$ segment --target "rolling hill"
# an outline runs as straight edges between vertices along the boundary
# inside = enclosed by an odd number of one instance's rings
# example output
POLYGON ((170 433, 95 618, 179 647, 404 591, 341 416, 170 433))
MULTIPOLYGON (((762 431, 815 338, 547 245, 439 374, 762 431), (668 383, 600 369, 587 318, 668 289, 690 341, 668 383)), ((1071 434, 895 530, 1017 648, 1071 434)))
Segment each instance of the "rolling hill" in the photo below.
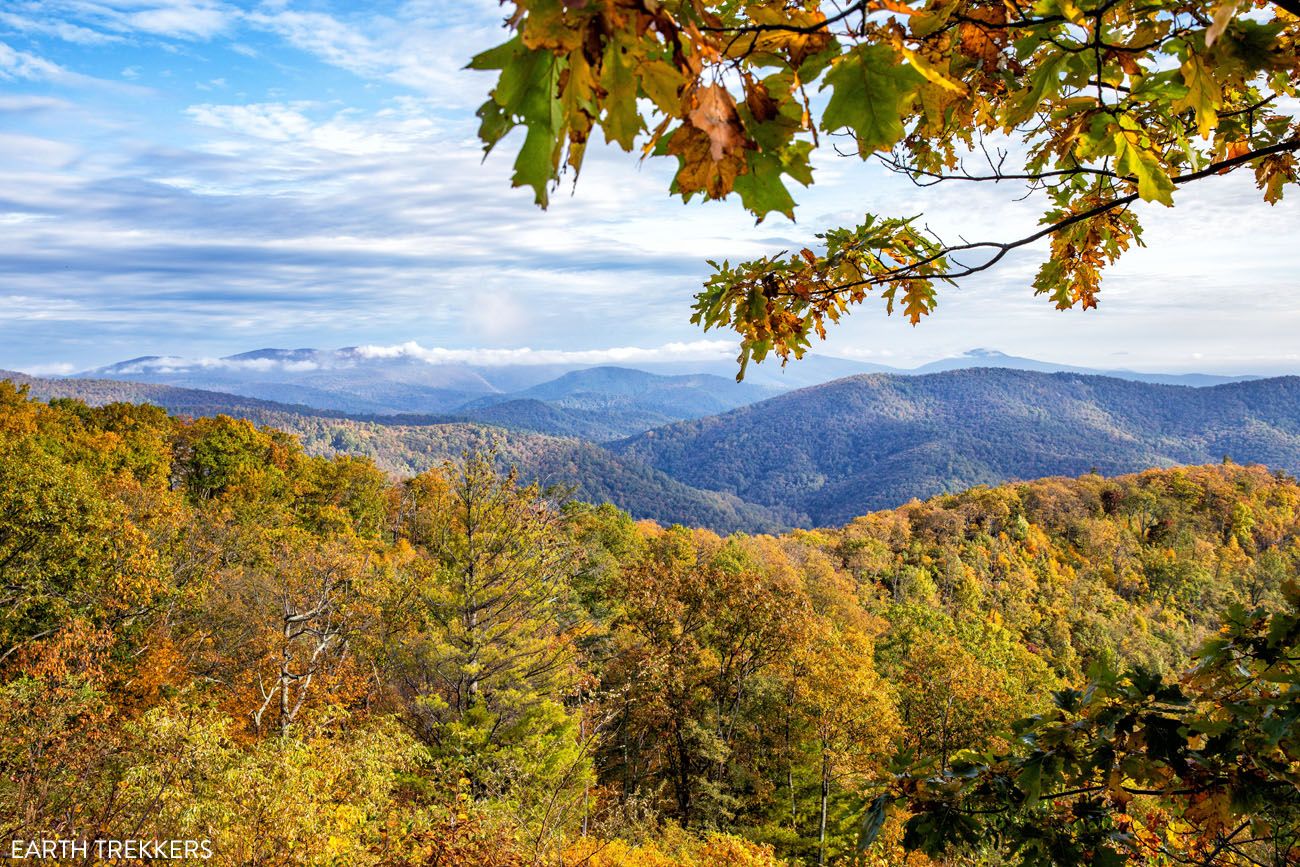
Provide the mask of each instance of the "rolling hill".
POLYGON ((729 494, 692 488, 632 458, 622 457, 580 438, 552 436, 457 420, 390 417, 363 419, 225 393, 144 383, 85 379, 46 379, 0 370, 0 379, 27 386, 32 396, 40 399, 75 398, 94 405, 118 402, 151 403, 177 415, 198 416, 228 415, 297 434, 310 454, 352 454, 371 458, 381 468, 397 476, 409 476, 462 455, 467 450, 495 449, 503 465, 515 466, 525 479, 570 490, 575 498, 594 503, 611 502, 635 516, 668 524, 683 523, 729 530, 774 531, 792 525, 796 516, 787 510, 754 505, 729 494))
MULTIPOLYGON (((520 363, 470 364, 408 346, 391 347, 347 347, 333 350, 264 348, 219 358, 191 359, 167 356, 141 356, 77 374, 77 378, 124 380, 217 391, 353 414, 446 413, 466 414, 489 405, 516 400, 540 400, 563 409, 600 410, 619 437, 660 424, 722 412, 782 393, 868 372, 913 375, 983 367, 1104 375, 1137 381, 1202 386, 1252 379, 1199 373, 1173 374, 1087 368, 1005 354, 993 349, 977 348, 910 369, 817 354, 783 367, 774 362, 751 365, 745 383, 735 383, 736 363, 730 359, 641 363, 636 367, 566 363, 520 363)), ((574 429, 533 428, 552 433, 581 433, 586 421, 574 420, 574 429)))
POLYGON ((1287 377, 1198 388, 1135 382, 1106 377, 996 369, 971 369, 922 376, 864 375, 806 389, 720 415, 666 426, 610 445, 611 450, 646 463, 691 486, 728 493, 757 504, 794 510, 802 521, 820 525, 841 523, 867 511, 970 486, 1055 475, 1079 475, 1094 469, 1109 475, 1152 467, 1212 462, 1227 456, 1290 471, 1300 470, 1300 378, 1287 377))
MULTIPOLYGON (((410 474, 489 442, 528 479, 571 487, 582 500, 615 503, 638 517, 719 528, 765 531, 787 526, 839 524, 871 510, 977 485, 1058 475, 1115 474, 1162 466, 1233 460, 1300 472, 1300 378, 1286 377, 1201 387, 1144 383, 1090 375, 979 368, 916 376, 867 374, 804 389, 703 418, 678 422, 612 441, 633 411, 600 407, 618 403, 618 388, 663 394, 666 378, 630 371, 582 371, 524 389, 537 396, 490 400, 455 414, 354 416, 235 395, 141 383, 21 377, 38 397, 75 396, 96 404, 116 400, 153 402, 177 414, 231 414, 298 433, 313 454, 344 452, 369 456, 390 473, 410 474)), ((693 399, 703 400, 712 382, 685 384, 693 399)), ((639 409, 641 425, 653 423, 652 411, 639 409)))
MULTIPOLYGON (((461 407, 457 412, 474 417, 487 418, 485 411, 511 404, 527 405, 540 403, 573 413, 575 420, 593 414, 611 427, 631 428, 628 432, 602 437, 612 439, 676 421, 716 414, 784 393, 783 389, 770 386, 738 384, 732 379, 710 374, 662 375, 629 368, 602 366, 569 372, 557 378, 518 392, 479 398, 461 407)), ((530 427, 535 430, 547 430, 542 427, 530 427)))
POLYGON ((307 406, 332 413, 373 416, 418 415, 492 424, 543 433, 599 440, 621 438, 670 422, 717 413, 785 392, 786 388, 736 383, 733 377, 705 373, 661 374, 622 367, 524 364, 487 366, 429 362, 407 356, 385 357, 352 348, 329 351, 264 349, 216 359, 195 360, 147 355, 88 371, 76 378, 144 383, 220 392, 266 401, 307 406))

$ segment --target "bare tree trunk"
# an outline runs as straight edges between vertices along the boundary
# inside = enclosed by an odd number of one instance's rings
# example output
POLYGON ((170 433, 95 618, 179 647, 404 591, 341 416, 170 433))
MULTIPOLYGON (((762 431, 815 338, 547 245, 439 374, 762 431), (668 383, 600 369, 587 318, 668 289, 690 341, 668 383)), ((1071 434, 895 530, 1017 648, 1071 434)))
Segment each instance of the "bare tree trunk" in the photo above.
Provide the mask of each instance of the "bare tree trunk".
POLYGON ((821 770, 820 801, 820 813, 818 839, 818 867, 824 867, 826 856, 826 840, 828 809, 828 802, 830 783, 830 762, 825 743, 823 743, 821 770))
POLYGON ((282 649, 279 683, 280 699, 279 735, 283 739, 287 735, 289 720, 289 697, 288 692, 291 673, 292 643, 292 620, 286 615, 284 625, 284 641, 282 649))
POLYGON ((797 831, 798 818, 797 811, 797 804, 793 772, 793 755, 791 745, 791 707, 793 703, 793 687, 788 699, 784 730, 785 750, 787 765, 787 785, 789 793, 791 826, 791 831, 797 831))

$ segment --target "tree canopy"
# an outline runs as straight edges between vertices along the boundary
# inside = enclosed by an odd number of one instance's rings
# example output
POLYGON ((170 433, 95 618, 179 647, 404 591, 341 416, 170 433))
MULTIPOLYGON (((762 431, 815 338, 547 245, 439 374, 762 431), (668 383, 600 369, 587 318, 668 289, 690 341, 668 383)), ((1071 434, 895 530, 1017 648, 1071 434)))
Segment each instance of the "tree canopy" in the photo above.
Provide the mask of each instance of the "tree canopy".
POLYGON ((362 458, 307 456, 294 436, 227 417, 179 420, 146 405, 38 402, 0 381, 0 852, 45 839, 207 841, 213 865, 421 867, 769 867, 794 864, 947 867, 1197 864, 1214 867, 1295 865, 1300 857, 1300 587, 1300 484, 1283 474, 1228 463, 977 488, 862 516, 842 527, 758 537, 636 521, 613 507, 567 502, 495 469, 488 453, 396 481, 362 458))
POLYGON ((825 227, 816 249, 783 250, 744 263, 719 262, 695 299, 694 323, 734 329, 741 338, 741 376, 750 359, 800 357, 830 324, 877 291, 889 313, 898 310, 915 325, 936 306, 937 289, 994 266, 1013 251, 1048 239, 1051 251, 1032 284, 1059 309, 1096 307, 1103 270, 1143 237, 1136 204, 1173 205, 1183 186, 1218 175, 1249 170, 1265 202, 1276 203, 1296 180, 1300 130, 1295 113, 1300 3, 1295 0, 887 0, 772 2, 749 0, 510 0, 509 40, 471 60, 471 68, 497 71, 496 83, 480 111, 480 136, 489 151, 519 125, 527 130, 514 163, 514 185, 532 187, 542 208, 562 175, 578 172, 593 134, 644 157, 674 157, 679 165, 670 190, 684 199, 724 199, 733 193, 760 222, 772 212, 795 216, 790 184, 811 185, 818 148, 877 162, 919 184, 1008 181, 1042 209, 1041 228, 1021 238, 942 238, 919 215, 867 214, 858 226, 825 227))

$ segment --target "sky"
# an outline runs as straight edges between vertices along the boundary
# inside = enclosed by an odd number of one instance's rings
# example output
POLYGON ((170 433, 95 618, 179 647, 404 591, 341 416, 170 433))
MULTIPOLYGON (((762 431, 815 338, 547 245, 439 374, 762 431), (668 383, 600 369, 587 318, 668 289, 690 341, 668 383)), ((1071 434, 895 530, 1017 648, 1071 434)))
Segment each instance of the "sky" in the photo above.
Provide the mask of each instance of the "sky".
MULTIPOLYGON (((556 193, 547 213, 533 206, 531 191, 509 188, 513 137, 483 161, 473 114, 491 86, 491 75, 462 68, 473 54, 504 39, 501 7, 493 0, 332 3, 321 0, 0 0, 0 368, 66 374, 146 354, 209 358, 265 347, 417 347, 431 358, 488 357, 681 360, 735 355, 735 337, 690 326, 690 300, 710 271, 705 259, 742 259, 813 243, 817 230, 859 222, 864 212, 917 215, 946 236, 1002 241, 1032 232, 1040 210, 1013 186, 957 184, 921 189, 877 166, 828 155, 818 161, 814 187, 797 191, 796 223, 775 215, 757 227, 736 201, 685 205, 667 194, 673 164, 591 147, 580 180, 556 193)), ((1142 205, 1147 247, 1129 252, 1104 280, 1100 310, 1058 312, 1028 287, 1045 249, 1026 250, 958 289, 944 289, 935 315, 915 328, 868 301, 814 351, 907 367, 979 347, 1092 368, 1235 373, 1300 372, 1299 195, 1270 208, 1240 173, 1180 189, 1176 209, 1142 205)))

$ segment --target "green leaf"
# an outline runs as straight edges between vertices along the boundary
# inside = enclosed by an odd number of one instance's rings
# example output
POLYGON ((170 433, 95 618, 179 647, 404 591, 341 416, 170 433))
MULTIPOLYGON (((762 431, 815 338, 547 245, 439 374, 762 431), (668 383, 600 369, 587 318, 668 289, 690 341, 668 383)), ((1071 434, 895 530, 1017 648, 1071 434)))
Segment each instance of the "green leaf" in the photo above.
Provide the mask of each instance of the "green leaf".
POLYGON ((955 0, 950 0, 936 8, 930 8, 911 17, 909 23, 912 33, 919 37, 926 37, 936 32, 947 23, 958 4, 955 0))
POLYGON ((1199 56, 1192 54, 1180 69, 1184 83, 1188 89, 1186 96, 1176 102, 1173 107, 1177 110, 1191 109, 1196 113, 1198 131, 1203 138, 1208 138, 1218 123, 1217 109, 1222 105, 1222 91, 1203 59, 1199 56))
POLYGON ((890 46, 879 44, 857 46, 839 60, 827 75, 822 90, 829 85, 833 90, 822 116, 822 127, 829 132, 844 128, 852 129, 857 138, 864 159, 875 151, 890 148, 903 137, 904 101, 912 98, 923 78, 912 67, 901 64, 894 50, 890 46))
POLYGON ((522 118, 529 123, 550 124, 555 100, 555 56, 549 52, 521 50, 503 69, 493 94, 495 100, 512 117, 522 118))
POLYGON ((681 102, 680 91, 685 82, 685 78, 677 68, 662 60, 651 60, 640 63, 638 70, 640 76, 642 92, 665 114, 675 114, 681 110, 681 102))
POLYGON ((631 151, 636 137, 642 130, 644 125, 637 106, 636 93, 636 80, 633 67, 625 51, 614 41, 606 47, 599 85, 608 93, 604 103, 606 110, 603 126, 607 139, 616 143, 626 151, 631 151))
POLYGON ((1064 53, 1058 53, 1048 58, 1044 59, 1030 76, 1029 86, 1014 97, 1010 107, 1003 119, 1004 127, 1009 131, 1032 117, 1042 102, 1056 95, 1059 90, 1061 69, 1069 56, 1064 53))
POLYGON ((481 122, 478 133, 480 139, 484 144, 485 154, 490 152, 494 147, 515 125, 508 115, 494 99, 488 99, 476 113, 481 122))
POLYGON ((750 152, 749 157, 749 171, 737 177, 733 188, 740 195, 742 204, 762 222, 767 214, 774 211, 781 213, 793 221, 795 201, 781 180, 781 164, 780 159, 768 153, 750 152))
POLYGON ((510 40, 487 50, 473 57, 466 68, 478 70, 500 70, 505 68, 517 54, 523 50, 522 41, 518 35, 510 40))
POLYGON ((548 187, 556 171, 556 141, 553 133, 540 125, 528 126, 528 134, 515 162, 512 183, 514 187, 527 186, 534 188, 536 204, 546 209, 548 203, 548 187))
POLYGON ((1045 755, 1037 751, 1032 757, 1025 761, 1017 779, 1017 784, 1024 796, 1026 806, 1032 806, 1038 802, 1041 794, 1041 780, 1045 755))
POLYGON ((1176 187, 1161 165, 1157 156, 1134 142, 1132 133, 1121 130, 1115 136, 1117 167, 1121 173, 1133 176, 1137 180, 1139 197, 1145 201, 1157 201, 1169 207, 1173 206, 1172 193, 1176 187))

